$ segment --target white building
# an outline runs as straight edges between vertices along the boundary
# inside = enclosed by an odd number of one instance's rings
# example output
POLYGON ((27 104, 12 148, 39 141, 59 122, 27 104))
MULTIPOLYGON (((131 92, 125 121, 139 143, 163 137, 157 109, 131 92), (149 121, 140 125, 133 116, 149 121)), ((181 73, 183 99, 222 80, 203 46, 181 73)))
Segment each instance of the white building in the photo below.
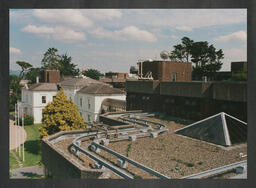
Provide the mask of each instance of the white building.
POLYGON ((75 96, 76 96, 77 91, 78 91, 84 87, 86 87, 92 84, 106 84, 90 78, 88 77, 83 76, 81 77, 77 77, 65 80, 59 83, 64 92, 67 97, 67 98, 72 99, 77 105, 78 103, 78 102, 75 96))
POLYGON ((53 97, 55 97, 57 93, 57 84, 55 83, 36 83, 29 86, 27 86, 23 87, 21 91, 21 96, 20 109, 22 108, 24 113, 28 115, 32 115, 34 118, 34 124, 41 123, 42 115, 42 110, 47 104, 53 100, 53 97))
POLYGON ((114 88, 109 85, 105 84, 97 83, 99 84, 92 84, 86 87, 84 87, 78 91, 76 96, 78 103, 77 102, 78 109, 80 113, 83 117, 85 121, 90 122, 95 121, 99 121, 99 115, 101 114, 102 110, 102 102, 106 99, 114 99, 126 101, 126 97, 125 92, 119 89, 114 88))
POLYGON ((82 76, 84 77, 78 77, 67 80, 60 82, 60 85, 63 90, 65 94, 68 98, 72 99, 77 106, 80 113, 83 117, 85 121, 89 122, 93 121, 97 121, 99 120, 99 116, 101 113, 101 106, 104 99, 109 98, 122 100, 126 100, 126 95, 124 94, 126 93, 121 90, 114 88, 110 85, 90 78, 88 77, 82 76))
POLYGON ((121 90, 114 88, 110 85, 87 77, 76 77, 57 83, 39 83, 33 84, 29 86, 26 85, 22 90, 22 100, 20 104, 23 109, 25 114, 32 115, 34 118, 34 123, 41 123, 42 117, 42 110, 47 104, 53 100, 53 97, 57 95, 58 89, 58 85, 62 88, 67 98, 72 99, 74 103, 78 106, 78 110, 83 117, 85 121, 89 122, 94 121, 98 121, 101 113, 102 103, 105 99, 110 98, 108 99, 126 100, 125 92, 121 90))

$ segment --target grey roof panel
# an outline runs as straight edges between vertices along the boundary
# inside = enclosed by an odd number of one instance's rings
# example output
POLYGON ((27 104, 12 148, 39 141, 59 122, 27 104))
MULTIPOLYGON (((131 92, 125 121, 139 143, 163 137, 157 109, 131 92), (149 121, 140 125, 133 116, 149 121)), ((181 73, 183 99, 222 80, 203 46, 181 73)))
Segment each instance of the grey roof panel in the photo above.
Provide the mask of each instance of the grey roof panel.
POLYGON ((78 91, 79 93, 94 94, 125 94, 125 92, 119 89, 115 88, 114 88, 109 85, 101 84, 102 83, 98 84, 92 84, 86 87, 84 87, 78 91))
POLYGON ((36 83, 28 86, 28 90, 33 91, 58 91, 57 84, 55 83, 36 83))
POLYGON ((100 84, 105 84, 105 83, 92 79, 88 77, 75 77, 77 78, 68 79, 60 82, 60 85, 63 86, 77 86, 79 87, 88 86, 93 83, 100 84))

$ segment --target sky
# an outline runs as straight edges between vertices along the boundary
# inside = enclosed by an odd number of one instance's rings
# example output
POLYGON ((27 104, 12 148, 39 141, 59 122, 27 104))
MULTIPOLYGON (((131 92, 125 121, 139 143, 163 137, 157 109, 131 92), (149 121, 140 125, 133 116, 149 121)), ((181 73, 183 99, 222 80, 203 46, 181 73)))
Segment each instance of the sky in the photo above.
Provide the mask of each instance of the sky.
POLYGON ((224 53, 222 71, 229 71, 231 61, 247 61, 247 9, 10 9, 10 70, 21 70, 15 61, 27 61, 35 67, 40 67, 43 56, 47 49, 52 47, 57 48, 60 55, 67 53, 72 59, 72 63, 76 64, 78 68, 87 68, 97 69, 104 73, 109 71, 116 72, 129 72, 130 66, 136 66, 137 60, 146 60, 148 59, 159 60, 161 51, 165 50, 171 51, 176 44, 181 43, 181 38, 185 36, 195 41, 207 41, 217 49, 222 49, 224 53))

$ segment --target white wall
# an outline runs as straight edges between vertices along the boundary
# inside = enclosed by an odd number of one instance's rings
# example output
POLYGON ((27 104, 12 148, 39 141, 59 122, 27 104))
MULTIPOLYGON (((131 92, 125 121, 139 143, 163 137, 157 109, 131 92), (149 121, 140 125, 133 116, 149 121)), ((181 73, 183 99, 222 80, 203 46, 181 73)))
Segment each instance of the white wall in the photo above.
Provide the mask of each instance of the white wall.
POLYGON ((33 107, 45 107, 48 103, 52 101, 54 95, 55 96, 57 95, 57 91, 33 91, 33 107), (46 96, 46 103, 42 103, 42 96, 46 96))
MULTIPOLYGON (((30 91, 24 88, 22 90, 22 108, 27 108, 27 113, 28 115, 32 115, 34 118, 34 123, 41 123, 42 115, 42 110, 47 104, 53 100, 53 96, 55 96, 57 95, 57 91, 30 91), (46 103, 42 103, 42 96, 46 96, 46 103)), ((20 110, 20 114, 21 116, 21 112, 20 110)))
POLYGON ((62 86, 62 87, 64 93, 67 97, 69 100, 70 98, 74 101, 73 102, 77 103, 76 95, 77 91, 81 89, 81 87, 77 88, 72 86, 62 86))
POLYGON ((88 121, 88 115, 90 115, 91 119, 91 121, 99 121, 99 116, 101 112, 101 105, 104 99, 109 98, 122 100, 126 100, 126 96, 124 94, 122 95, 95 95, 89 94, 77 93, 77 100, 78 102, 76 103, 78 107, 79 112, 81 112, 83 117, 85 121, 88 121), (90 108, 88 108, 88 98, 90 101, 90 108), (80 98, 82 98, 82 106, 80 106, 80 98))

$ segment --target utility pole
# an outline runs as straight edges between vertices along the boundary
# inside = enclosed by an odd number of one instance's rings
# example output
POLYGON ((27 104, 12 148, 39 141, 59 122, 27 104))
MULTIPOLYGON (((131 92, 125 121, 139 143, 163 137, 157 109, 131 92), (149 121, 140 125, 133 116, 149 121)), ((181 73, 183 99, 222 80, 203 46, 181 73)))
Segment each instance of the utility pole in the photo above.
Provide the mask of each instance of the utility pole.
POLYGON ((18 144, 17 139, 18 135, 17 126, 17 105, 15 102, 15 114, 14 112, 15 120, 14 126, 15 134, 15 139, 16 153, 18 150, 18 144))
MULTIPOLYGON (((18 134, 18 138, 19 150, 19 157, 21 157, 21 148, 19 147, 21 147, 19 142, 20 140, 20 134, 18 134)), ((20 106, 18 102, 18 127, 19 125, 20 111, 20 106)), ((20 128, 19 126, 18 128, 20 128)))
MULTIPOLYGON (((23 140, 25 135, 24 130, 25 132, 24 127, 24 116, 23 107, 22 109, 22 130, 23 128, 22 133, 22 140, 23 140)), ((23 146, 23 163, 25 160, 24 149, 24 145, 25 141, 24 139, 23 146)))

